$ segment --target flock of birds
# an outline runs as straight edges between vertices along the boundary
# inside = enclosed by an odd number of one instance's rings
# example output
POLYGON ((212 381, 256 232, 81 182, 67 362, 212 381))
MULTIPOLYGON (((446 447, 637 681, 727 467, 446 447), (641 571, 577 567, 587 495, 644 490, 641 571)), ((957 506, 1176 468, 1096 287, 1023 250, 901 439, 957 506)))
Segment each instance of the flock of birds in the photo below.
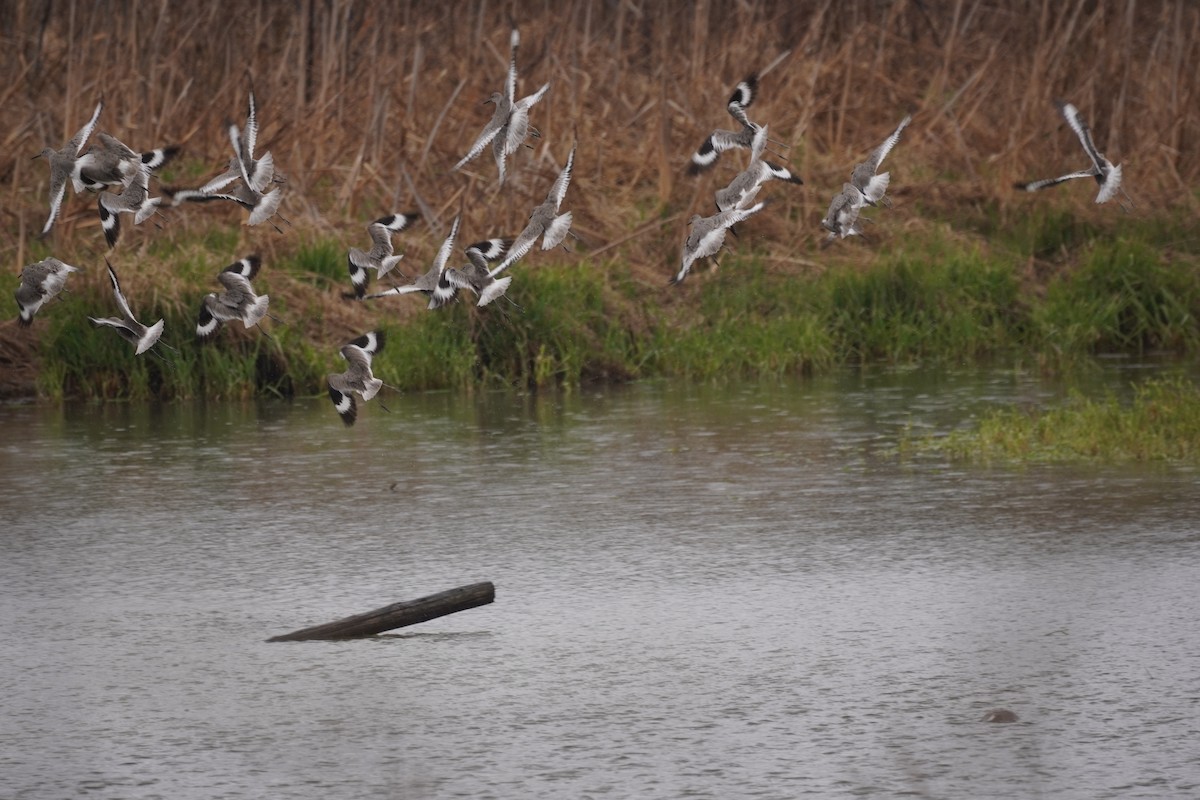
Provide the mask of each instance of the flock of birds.
MULTIPOLYGON (((88 122, 61 149, 45 148, 39 155, 50 164, 50 211, 42 232, 47 235, 57 219, 70 181, 76 193, 95 192, 102 230, 110 250, 118 244, 121 214, 132 214, 135 225, 152 218, 164 204, 231 202, 248 211, 248 225, 285 220, 279 213, 284 179, 276 173, 272 153, 257 154, 258 116, 252 84, 245 126, 227 125, 232 154, 225 171, 195 189, 162 189, 164 196, 150 196, 150 181, 155 172, 179 153, 178 146, 138 152, 102 131, 84 152, 105 106, 101 99, 88 122)), ((392 280, 404 255, 395 253, 393 237, 419 220, 417 212, 387 214, 367 225, 371 249, 348 248, 347 258, 351 298, 362 301, 415 293, 428 297, 428 308, 436 309, 456 299, 460 291, 471 291, 481 308, 505 296, 513 276, 504 274, 540 241, 543 251, 560 247, 571 230, 572 213, 560 211, 571 180, 577 144, 573 146, 545 201, 531 211, 526 225, 515 238, 489 238, 464 247, 467 265, 449 266, 460 229, 461 210, 426 272, 402 284, 392 280), (370 293, 370 271, 392 283, 390 288, 370 293)), ((747 113, 758 93, 758 75, 753 73, 738 83, 725 106, 739 129, 712 131, 690 158, 689 171, 694 176, 713 167, 723 152, 738 149, 749 151, 749 162, 714 198, 716 214, 691 217, 680 265, 668 284, 681 284, 697 261, 716 258, 735 226, 763 210, 768 201, 756 198, 766 182, 804 183, 787 167, 766 159, 769 126, 751 121, 747 113)), ((549 82, 518 101, 516 59, 520 38, 514 24, 510 37, 510 58, 503 92, 494 92, 485 102, 495 105, 491 118, 453 172, 491 148, 502 187, 507 173, 507 160, 540 133, 530 123, 530 111, 549 90, 549 82)), ((889 205, 890 173, 878 171, 911 121, 911 114, 850 173, 850 178, 834 196, 821 225, 828 233, 821 246, 862 233, 863 208, 889 205)), ((216 277, 224 291, 207 294, 201 301, 195 332, 200 342, 212 340, 223 323, 240 322, 249 330, 270 315, 268 295, 258 295, 251 286, 261 267, 260 257, 251 254, 224 268, 216 277)), ((385 332, 373 329, 339 348, 348 369, 326 376, 331 403, 347 426, 357 419, 356 396, 369 402, 386 384, 372 373, 372 359, 384 346, 385 332)), ((1032 192, 1079 178, 1092 178, 1099 184, 1098 204, 1124 194, 1120 170, 1096 149, 1086 124, 1073 105, 1056 100, 1059 111, 1080 140, 1092 166, 1059 177, 1016 184, 1017 188, 1032 192)), ((20 325, 29 327, 40 308, 63 291, 69 275, 79 269, 52 257, 24 267, 16 294, 20 325)), ((120 317, 88 317, 95 326, 111 328, 141 355, 161 343, 164 319, 147 326, 136 318, 121 288, 117 273, 106 257, 106 265, 120 317)))
MULTIPOLYGON (((727 103, 727 111, 741 127, 735 131, 720 129, 713 131, 691 157, 689 173, 698 174, 714 165, 722 152, 734 149, 749 149, 749 163, 728 185, 714 194, 718 213, 708 216, 694 215, 690 221, 690 232, 684 246, 680 268, 668 283, 677 285, 686 278, 695 262, 703 258, 714 258, 725 246, 726 232, 735 230, 734 226, 763 209, 767 201, 753 202, 763 184, 774 179, 797 184, 804 182, 787 168, 764 160, 768 126, 753 123, 746 113, 757 93, 757 74, 752 74, 736 85, 727 103)), ((890 173, 879 171, 885 159, 898 144, 904 130, 912 121, 911 114, 905 116, 890 135, 851 171, 850 178, 833 197, 821 225, 827 232, 823 248, 838 239, 856 235, 866 239, 861 224, 873 221, 860 215, 865 207, 892 206, 886 194, 890 184, 890 173)), ((1055 100, 1061 114, 1079 139, 1092 166, 1057 177, 1014 184, 1017 189, 1033 192, 1079 178, 1093 178, 1099 186, 1096 203, 1105 203, 1120 193, 1124 199, 1122 209, 1131 210, 1132 202, 1121 185, 1121 167, 1113 164, 1096 148, 1087 125, 1073 104, 1055 100)))

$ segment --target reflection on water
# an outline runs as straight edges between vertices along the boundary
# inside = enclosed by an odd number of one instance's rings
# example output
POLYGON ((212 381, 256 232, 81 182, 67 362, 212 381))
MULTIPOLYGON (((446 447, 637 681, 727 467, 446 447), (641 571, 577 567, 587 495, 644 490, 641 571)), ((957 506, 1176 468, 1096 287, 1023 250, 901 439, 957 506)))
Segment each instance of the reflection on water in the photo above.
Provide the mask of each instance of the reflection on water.
POLYGON ((974 468, 937 462, 897 465, 886 452, 904 426, 953 427, 997 401, 1044 402, 1057 390, 1014 373, 849 373, 799 384, 723 388, 644 385, 547 396, 420 394, 365 405, 358 426, 345 430, 324 398, 295 403, 1 408, 0 633, 8 644, 0 682, 0 772, 9 797, 714 797, 1187 797, 1200 788, 1200 762, 1194 754, 1200 686, 1198 478, 1194 471, 1156 468, 974 468), (482 579, 496 583, 497 603, 363 642, 265 644, 268 636, 482 579), (1018 711, 1017 725, 982 724, 983 711, 1001 705, 1018 711))

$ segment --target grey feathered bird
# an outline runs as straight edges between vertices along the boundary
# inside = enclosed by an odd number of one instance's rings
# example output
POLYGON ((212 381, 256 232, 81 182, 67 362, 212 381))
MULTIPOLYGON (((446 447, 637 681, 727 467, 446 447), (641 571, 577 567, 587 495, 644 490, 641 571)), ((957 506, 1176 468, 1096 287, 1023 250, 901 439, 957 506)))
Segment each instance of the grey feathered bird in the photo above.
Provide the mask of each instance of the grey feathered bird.
POLYGON ((97 139, 77 161, 76 171, 72 178, 74 189, 77 193, 84 190, 99 191, 108 186, 124 186, 136 178, 139 168, 152 173, 170 161, 179 151, 179 147, 175 146, 154 149, 140 153, 133 150, 115 137, 105 132, 99 132, 97 139))
POLYGON ((1121 189, 1122 171, 1120 165, 1115 165, 1098 151, 1092 139, 1089 127, 1072 104, 1056 99, 1055 104, 1064 118, 1075 133, 1093 165, 1090 169, 1082 170, 1053 178, 1015 184, 1016 188, 1032 192, 1062 183, 1074 179, 1092 177, 1100 187, 1095 203, 1104 203, 1111 199, 1120 191, 1128 200, 1128 195, 1121 189))
POLYGON ((688 170, 689 174, 696 175, 714 165, 722 152, 736 148, 749 148, 759 127, 748 119, 746 111, 752 104, 757 95, 758 73, 751 73, 736 86, 727 103, 727 111, 741 127, 735 131, 720 129, 713 130, 690 159, 688 170))
POLYGON ((31 326, 34 315, 44 304, 55 297, 63 290, 69 274, 79 269, 55 258, 51 257, 35 263, 27 265, 22 270, 21 281, 15 293, 15 297, 19 310, 18 324, 22 327, 31 326))
POLYGON ((74 180, 78 167, 78 160, 84 144, 94 129, 104 105, 102 99, 97 105, 91 118, 59 151, 49 147, 44 148, 36 157, 45 157, 50 165, 50 209, 48 218, 42 230, 43 236, 49 232, 59 214, 68 180, 74 180))
POLYGON ((753 206, 745 209, 739 208, 723 211, 708 217, 693 215, 690 222, 691 229, 683 250, 681 268, 667 283, 674 285, 681 283, 687 276, 692 265, 699 259, 715 256, 724 244, 726 233, 730 227, 746 219, 761 210, 765 204, 763 200, 753 206))
POLYGON ((477 295, 479 307, 485 305, 503 294, 511 281, 511 276, 497 279, 493 275, 500 270, 489 271, 489 264, 504 257, 512 244, 512 240, 494 238, 473 243, 464 250, 470 263, 458 268, 446 268, 444 277, 452 285, 460 289, 469 289, 477 295))
POLYGON ((747 168, 740 173, 724 188, 716 192, 715 201, 718 211, 728 211, 732 209, 744 207, 753 201, 762 185, 769 180, 776 179, 795 184, 803 184, 802 179, 794 174, 787 168, 767 161, 762 158, 767 140, 768 126, 764 125, 756 131, 751 147, 751 159, 747 168))
POLYGON ((392 234, 404 230, 420 217, 415 211, 405 214, 394 213, 376 220, 369 225, 367 229, 373 242, 370 250, 364 251, 355 247, 350 248, 347 256, 349 273, 355 297, 362 299, 369 283, 369 269, 376 270, 378 278, 382 278, 394 269, 404 255, 395 255, 392 234))
POLYGON ((210 293, 203 299, 196 327, 197 338, 203 342, 211 339, 224 322, 241 321, 246 329, 256 326, 269 312, 269 296, 256 294, 250 282, 256 277, 261 265, 261 258, 256 254, 251 254, 224 268, 216 277, 225 289, 220 293, 210 293))
POLYGON ((450 232, 439 249, 428 271, 407 284, 377 293, 364 295, 364 300, 419 292, 429 297, 429 309, 437 308, 453 299, 459 289, 446 278, 446 266, 453 249, 459 228, 461 213, 454 218, 450 232))
POLYGON ((518 31, 514 25, 510 35, 510 62, 506 77, 504 93, 494 92, 483 102, 495 104, 493 115, 467 153, 451 170, 456 171, 483 152, 490 143, 499 173, 499 184, 503 185, 506 175, 506 159, 520 147, 531 132, 536 136, 540 135, 529 125, 529 110, 544 96, 550 85, 548 81, 535 92, 519 100, 515 100, 517 76, 516 54, 520 39, 518 31))
POLYGON ((859 190, 867 204, 876 205, 882 200, 887 206, 891 203, 884 198, 890 182, 890 172, 876 173, 886 157, 899 141, 902 132, 911 121, 911 115, 906 115, 892 134, 878 147, 874 149, 865 161, 857 165, 852 171, 850 183, 859 190))
POLYGON ((339 353, 348 363, 348 368, 343 373, 331 373, 327 375, 327 385, 331 400, 345 426, 352 426, 357 418, 357 405, 353 394, 358 393, 365 402, 371 400, 384 385, 382 380, 374 377, 372 370, 372 359, 383 347, 385 340, 384 331, 373 331, 362 335, 340 348, 339 353))
POLYGON ((135 318, 121 289, 116 272, 106 258, 106 263, 115 298, 122 317, 96 318, 89 316, 89 320, 98 327, 109 327, 115 330, 117 334, 134 345, 136 355, 140 355, 152 347, 160 339, 165 320, 161 319, 151 326, 146 326, 135 318))
POLYGON ((541 236, 543 250, 549 250, 559 245, 569 232, 573 217, 570 211, 561 214, 557 213, 565 197, 572 175, 577 144, 572 147, 567 160, 551 188, 545 201, 532 210, 525 227, 512 243, 503 261, 489 273, 492 278, 507 269, 527 254, 541 236))

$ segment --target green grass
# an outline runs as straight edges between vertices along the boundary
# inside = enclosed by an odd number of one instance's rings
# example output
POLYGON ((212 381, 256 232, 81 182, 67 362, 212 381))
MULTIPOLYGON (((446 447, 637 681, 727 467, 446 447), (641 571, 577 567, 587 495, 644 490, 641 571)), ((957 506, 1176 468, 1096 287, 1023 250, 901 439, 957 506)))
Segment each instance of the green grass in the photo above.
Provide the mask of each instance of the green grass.
POLYGON ((317 385, 321 367, 311 345, 301 341, 285 327, 278 327, 270 337, 258 330, 245 331, 240 324, 224 326, 214 341, 203 345, 193 337, 197 310, 174 299, 162 298, 141 308, 132 297, 139 318, 148 325, 161 318, 165 323, 161 342, 142 356, 135 356, 132 346, 111 329, 95 327, 87 315, 116 316, 110 292, 101 289, 86 289, 73 291, 54 314, 44 314, 48 328, 41 345, 43 364, 38 383, 39 393, 52 399, 135 400, 205 397, 219 399, 294 395, 317 385))
POLYGON ((283 267, 293 266, 293 272, 312 276, 319 286, 340 286, 349 291, 348 272, 345 247, 334 241, 326 239, 318 239, 301 245, 292 258, 284 262, 283 267))
POLYGON ((955 459, 972 461, 1055 462, 1083 461, 1200 463, 1200 387, 1181 376, 1148 380, 1134 388, 1132 401, 1124 404, 1111 395, 1096 401, 1074 392, 1066 404, 1056 408, 1032 410, 1009 408, 989 412, 972 430, 956 431, 942 437, 907 438, 900 447, 902 453, 937 452, 955 459))
POLYGON ((1031 313, 1040 350, 1047 352, 1117 352, 1141 354, 1151 350, 1195 351, 1200 341, 1197 317, 1200 312, 1200 279, 1194 264, 1171 264, 1148 242, 1123 238, 1094 244, 1089 248, 1078 269, 1049 283, 1044 301, 1031 313))
POLYGON ((179 351, 137 360, 112 332, 92 329, 85 316, 113 305, 106 282, 95 280, 74 289, 43 315, 41 393, 52 398, 237 397, 320 393, 326 371, 339 368, 334 352, 352 325, 387 328, 390 342, 376 361, 377 372, 390 384, 411 390, 496 386, 542 387, 665 376, 715 382, 812 374, 846 363, 1034 363, 1046 370, 1064 371, 1101 353, 1169 352, 1188 356, 1200 350, 1200 250, 1186 227, 1169 220, 1122 220, 1119 227, 1098 233, 1092 224, 1052 212, 1045 218, 1014 225, 1000 244, 955 234, 950 226, 895 234, 863 264, 845 260, 859 255, 849 248, 825 251, 825 269, 811 273, 773 266, 768 256, 744 248, 725 255, 718 270, 702 267, 680 288, 635 273, 622 261, 557 263, 547 260, 515 269, 508 298, 478 310, 470 296, 436 312, 408 308, 395 319, 383 304, 341 305, 337 295, 348 289, 342 245, 318 236, 276 257, 263 273, 274 311, 288 324, 267 326, 273 338, 232 326, 203 348, 191 336, 200 296, 217 289, 214 275, 236 255, 236 242, 217 241, 227 261, 215 262, 207 233, 146 264, 171 262, 159 275, 140 275, 142 292, 130 300, 145 320, 167 319, 165 339, 179 351), (1054 255, 1035 272, 1028 267, 1038 252, 1054 255))

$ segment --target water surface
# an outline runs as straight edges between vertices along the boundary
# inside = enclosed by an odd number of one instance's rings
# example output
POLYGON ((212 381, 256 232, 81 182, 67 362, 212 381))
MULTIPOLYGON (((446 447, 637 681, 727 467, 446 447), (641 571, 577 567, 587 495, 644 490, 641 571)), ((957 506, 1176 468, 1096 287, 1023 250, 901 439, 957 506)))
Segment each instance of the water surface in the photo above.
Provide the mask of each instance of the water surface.
POLYGON ((5 797, 191 798, 932 797, 1182 797, 1200 794, 1200 591, 1200 481, 1195 471, 1157 467, 981 468, 934 461, 901 464, 887 452, 904 426, 950 428, 996 402, 1049 402, 1060 390, 1019 374, 894 372, 725 389, 643 384, 555 396, 419 394, 366 404, 354 429, 343 429, 327 400, 237 405, 2 407, 0 459, 0 633, 7 644, 0 674, 0 767, 5 797), (497 602, 368 641, 265 644, 275 634, 484 579, 496 583, 497 602), (1021 715, 1016 725, 982 724, 983 711, 1003 705, 1021 715))

